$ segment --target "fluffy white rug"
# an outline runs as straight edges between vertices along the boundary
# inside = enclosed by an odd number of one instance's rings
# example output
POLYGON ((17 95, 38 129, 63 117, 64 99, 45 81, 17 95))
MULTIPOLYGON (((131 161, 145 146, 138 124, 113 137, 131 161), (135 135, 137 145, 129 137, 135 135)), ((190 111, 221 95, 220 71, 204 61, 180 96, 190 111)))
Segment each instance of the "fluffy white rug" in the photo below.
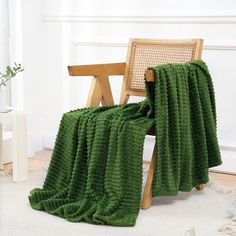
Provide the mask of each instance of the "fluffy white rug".
POLYGON ((6 177, 0 176, 0 236, 64 236, 90 236, 94 235, 107 236, 151 236, 155 235, 162 236, 201 236, 236 235, 233 232, 236 222, 232 221, 232 217, 227 214, 227 210, 232 202, 232 191, 225 192, 219 189, 215 184, 211 183, 202 191, 198 191, 194 190, 190 193, 180 193, 178 197, 163 197, 154 199, 153 206, 147 210, 140 210, 139 216, 135 227, 128 228, 122 227, 100 226, 83 223, 71 223, 58 217, 42 212, 34 210, 29 205, 27 196, 32 188, 37 187, 41 187, 46 174, 46 170, 41 170, 30 173, 28 181, 18 183, 12 183, 10 177, 6 177))

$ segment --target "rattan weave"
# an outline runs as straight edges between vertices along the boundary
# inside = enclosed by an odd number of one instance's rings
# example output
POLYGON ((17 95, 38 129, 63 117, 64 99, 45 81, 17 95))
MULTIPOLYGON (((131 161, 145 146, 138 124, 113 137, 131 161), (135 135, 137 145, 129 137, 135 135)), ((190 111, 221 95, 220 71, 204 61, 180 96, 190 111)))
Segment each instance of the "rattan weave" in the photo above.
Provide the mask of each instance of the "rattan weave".
POLYGON ((163 43, 162 41, 151 44, 149 42, 145 43, 136 41, 134 40, 132 43, 130 54, 129 68, 128 72, 126 76, 126 91, 140 92, 144 92, 144 74, 147 67, 157 66, 157 65, 169 63, 183 63, 195 59, 195 52, 197 44, 189 42, 189 44, 185 42, 173 44, 173 42, 169 43, 167 42, 163 43))

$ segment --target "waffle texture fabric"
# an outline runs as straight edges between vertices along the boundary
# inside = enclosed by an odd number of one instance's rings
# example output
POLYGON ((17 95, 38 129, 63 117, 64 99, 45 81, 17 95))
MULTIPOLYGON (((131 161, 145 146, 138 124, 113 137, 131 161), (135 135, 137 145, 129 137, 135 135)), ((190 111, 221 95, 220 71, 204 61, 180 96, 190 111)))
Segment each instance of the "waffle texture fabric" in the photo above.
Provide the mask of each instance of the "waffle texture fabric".
POLYGON ((153 196, 168 195, 177 195, 179 191, 190 191, 194 186, 208 182, 208 168, 221 164, 219 148, 216 133, 216 116, 214 92, 211 77, 205 63, 199 60, 181 64, 167 64, 152 68, 155 75, 155 83, 146 82, 146 98, 142 103, 81 109, 65 113, 62 118, 60 125, 47 175, 42 188, 36 188, 31 191, 29 198, 31 206, 35 209, 44 211, 65 218, 70 221, 75 222, 84 221, 95 224, 106 224, 118 226, 134 226, 138 215, 141 197, 142 185, 142 161, 144 141, 145 136, 149 129, 155 125, 156 131, 156 145, 157 153, 153 188, 153 196))

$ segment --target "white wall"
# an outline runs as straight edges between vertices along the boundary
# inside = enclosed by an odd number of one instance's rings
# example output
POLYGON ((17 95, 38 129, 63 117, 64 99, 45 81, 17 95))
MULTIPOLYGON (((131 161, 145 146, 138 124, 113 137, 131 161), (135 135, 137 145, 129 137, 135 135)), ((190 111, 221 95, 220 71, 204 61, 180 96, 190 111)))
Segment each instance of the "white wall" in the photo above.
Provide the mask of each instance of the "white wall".
MULTIPOLYGON (((0 41, 0 70, 1 72, 5 72, 5 69, 6 67, 9 63, 9 40, 8 42, 9 34, 9 29, 8 24, 9 26, 8 17, 8 1, 0 1, 0 23, 1 21, 0 28, 0 36, 1 34, 0 41)), ((0 101, 3 106, 9 106, 10 102, 10 88, 9 84, 10 82, 8 80, 7 85, 9 86, 4 87, 3 91, 4 95, 0 98, 4 100, 2 101, 0 101)))
MULTIPOLYGON (((236 2, 232 0, 222 1, 218 0, 198 1, 162 1, 154 0, 140 1, 132 0, 128 1, 122 0, 118 1, 104 0, 97 1, 87 0, 73 0, 69 1, 63 0, 50 0, 38 1, 22 0, 24 62, 26 66, 24 86, 25 92, 24 96, 25 108, 29 114, 29 121, 30 131, 35 138, 36 148, 52 146, 54 137, 57 131, 60 119, 63 112, 85 105, 90 79, 74 78, 68 78, 66 65, 74 64, 116 62, 125 61, 126 57, 126 48, 129 37, 158 38, 204 38, 203 59, 207 62, 214 81, 215 87, 218 117, 218 129, 219 141, 224 149, 224 157, 228 158, 226 150, 236 151, 236 111, 235 107, 236 97, 235 89, 236 85, 236 73, 235 69, 236 53, 236 2)), ((110 79, 113 86, 114 98, 118 102, 122 78, 116 77, 110 79)))
POLYGON ((43 38, 42 30, 41 9, 42 9, 40 0, 36 0, 32 1, 28 0, 22 0, 21 3, 22 37, 22 58, 24 67, 23 90, 23 109, 27 112, 28 126, 29 144, 32 145, 32 149, 35 151, 42 149, 42 137, 44 133, 44 124, 42 116, 44 112, 44 106, 49 95, 45 93, 45 89, 48 86, 47 81, 47 72, 42 63, 44 56, 46 56, 43 46, 42 42, 43 38))

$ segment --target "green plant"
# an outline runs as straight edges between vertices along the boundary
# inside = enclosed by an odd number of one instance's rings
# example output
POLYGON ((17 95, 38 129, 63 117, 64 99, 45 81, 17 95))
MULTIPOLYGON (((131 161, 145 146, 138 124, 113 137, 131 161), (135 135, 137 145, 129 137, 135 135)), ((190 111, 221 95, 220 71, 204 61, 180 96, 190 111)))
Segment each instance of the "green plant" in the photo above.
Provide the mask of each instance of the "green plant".
POLYGON ((22 72, 24 69, 21 64, 14 63, 14 66, 10 67, 12 66, 7 66, 5 72, 0 72, 0 89, 4 86, 8 85, 5 83, 11 79, 11 78, 15 77, 17 73, 22 72))

